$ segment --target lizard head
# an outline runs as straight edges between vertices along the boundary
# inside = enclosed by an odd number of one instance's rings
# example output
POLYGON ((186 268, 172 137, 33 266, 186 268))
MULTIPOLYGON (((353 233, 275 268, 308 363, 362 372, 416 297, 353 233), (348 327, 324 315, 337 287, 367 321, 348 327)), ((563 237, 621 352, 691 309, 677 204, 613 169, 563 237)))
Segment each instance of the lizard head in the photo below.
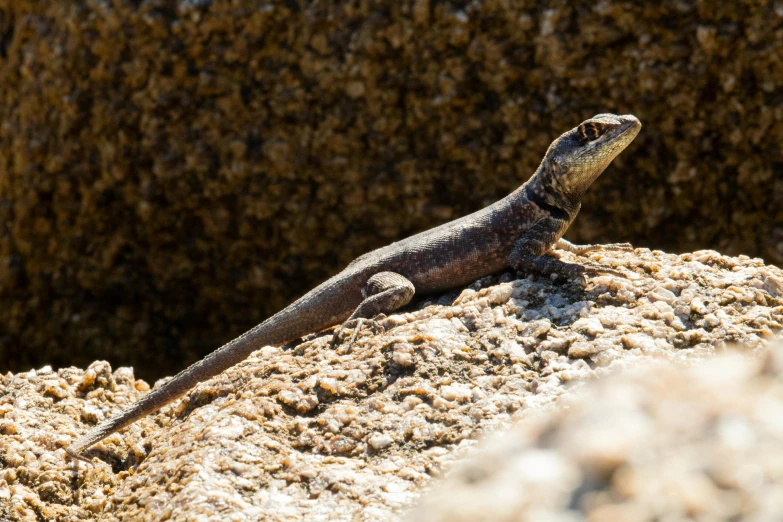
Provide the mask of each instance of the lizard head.
POLYGON ((641 127, 639 120, 632 115, 599 114, 583 122, 577 127, 563 134, 550 145, 539 170, 543 175, 539 182, 547 192, 562 195, 578 203, 586 190, 611 162, 637 135, 641 127))

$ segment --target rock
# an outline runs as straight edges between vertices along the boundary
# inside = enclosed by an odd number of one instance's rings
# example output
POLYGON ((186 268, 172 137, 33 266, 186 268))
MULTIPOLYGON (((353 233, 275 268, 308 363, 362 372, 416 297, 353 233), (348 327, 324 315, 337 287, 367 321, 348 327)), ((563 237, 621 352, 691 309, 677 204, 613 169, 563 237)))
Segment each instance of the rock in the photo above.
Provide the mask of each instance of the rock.
MULTIPOLYGON (((551 140, 599 111, 635 113, 645 125, 640 135, 586 194, 583 209, 567 234, 577 242, 628 241, 678 252, 706 246, 783 263, 783 181, 780 171, 783 130, 780 2, 647 2, 607 0, 585 6, 572 2, 437 2, 414 0, 386 4, 211 1, 77 1, 0 0, 0 236, 0 368, 17 372, 46 364, 86 366, 96 358, 131 366, 149 382, 176 371, 268 317, 364 252, 478 209, 514 190, 534 172, 551 140)), ((715 261, 698 251, 682 277, 715 261)), ((779 293, 780 284, 770 279, 767 291, 779 293)))
POLYGON ((431 522, 557 520, 665 520, 683 517, 711 520, 771 520, 777 518, 783 508, 783 477, 778 472, 783 453, 783 434, 779 422, 783 400, 783 342, 777 341, 756 358, 735 355, 692 361, 688 364, 641 361, 634 367, 583 387, 546 412, 529 412, 510 430, 486 439, 464 463, 459 463, 433 491, 426 494, 406 520, 431 522))
MULTIPOLYGON (((556 445, 517 455, 475 475, 475 485, 484 484, 499 475, 529 484, 529 506, 555 512, 589 480, 624 493, 615 504, 584 500, 601 515, 646 513, 647 506, 630 502, 635 486, 646 494, 656 484, 669 484, 680 505, 701 513, 727 504, 714 498, 714 482, 758 484, 756 467, 737 475, 717 458, 708 481, 700 474, 682 475, 672 459, 649 463, 673 468, 653 474, 625 465, 658 430, 657 410, 639 411, 639 401, 658 398, 673 403, 694 379, 644 376, 609 388, 589 404, 598 424, 572 417, 562 408, 561 397, 581 397, 586 382, 653 360, 688 362, 706 383, 712 371, 703 357, 725 349, 727 341, 746 344, 748 353, 765 353, 766 332, 777 336, 783 322, 783 299, 758 288, 756 282, 783 275, 779 269, 748 259, 720 256, 697 272, 687 271, 688 257, 641 250, 616 254, 611 262, 630 276, 617 285, 600 278, 557 284, 548 279, 527 278, 507 283, 504 275, 485 279, 479 292, 463 292, 459 305, 427 304, 389 316, 384 334, 360 335, 349 349, 345 344, 331 348, 331 330, 311 337, 293 347, 263 347, 241 364, 197 386, 181 400, 111 436, 90 451, 95 467, 76 466, 64 459, 64 447, 97 423, 143 395, 144 388, 128 367, 112 371, 106 362, 96 362, 87 369, 47 369, 0 376, 0 450, 5 466, 0 472, 0 509, 4 509, 3 494, 12 498, 4 516, 22 520, 32 511, 47 519, 118 520, 159 519, 161 505, 171 521, 221 517, 230 511, 235 517, 348 520, 371 514, 374 520, 398 520, 426 487, 469 451, 479 436, 508 426, 514 414, 548 410, 552 418, 577 419, 557 430, 556 445), (684 318, 681 331, 660 314, 646 296, 663 285, 680 299, 685 289, 719 304, 727 293, 763 292, 764 301, 729 300, 713 312, 718 324, 705 329, 698 313, 684 318), (529 297, 525 310, 515 298, 487 298, 507 295, 510 287, 529 297), (733 264, 745 275, 725 285, 733 264), (537 319, 526 320, 526 311, 537 311, 537 319), (637 387, 648 380, 655 391, 637 387)), ((726 444, 750 452, 749 441, 762 436, 748 417, 738 417, 722 398, 716 401, 711 414, 726 444)), ((700 404, 713 400, 708 384, 698 385, 682 405, 686 421, 663 409, 661 415, 678 421, 678 429, 706 430, 700 404)), ((540 422, 524 420, 527 438, 515 436, 513 446, 521 451, 538 443, 540 422)), ((502 513, 517 513, 520 494, 508 495, 501 501, 487 493, 502 513)), ((722 371, 714 375, 722 397, 729 397, 736 388, 722 371)), ((772 397, 758 403, 759 414, 776 420, 778 413, 772 397)), ((589 260, 564 253, 565 262, 605 262, 598 256, 589 260)), ((662 432, 660 440, 675 448, 673 432, 662 432)), ((744 377, 739 364, 736 377, 741 391, 744 377)), ((776 372, 773 360, 765 371, 776 372)))

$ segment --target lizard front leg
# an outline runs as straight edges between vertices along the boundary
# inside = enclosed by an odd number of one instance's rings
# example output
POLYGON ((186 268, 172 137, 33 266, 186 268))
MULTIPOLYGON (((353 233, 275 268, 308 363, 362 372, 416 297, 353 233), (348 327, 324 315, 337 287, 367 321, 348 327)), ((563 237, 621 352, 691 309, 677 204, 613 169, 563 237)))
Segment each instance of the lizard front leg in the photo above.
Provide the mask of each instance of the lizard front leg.
POLYGON ((356 323, 355 332, 348 345, 352 345, 364 321, 379 314, 391 312, 409 303, 415 293, 415 288, 412 282, 400 274, 393 272, 379 272, 368 279, 362 291, 363 300, 355 310, 344 325, 339 326, 333 334, 332 345, 336 344, 338 335, 348 322, 356 323))
POLYGON ((559 238, 570 223, 564 219, 551 217, 540 221, 524 233, 518 240, 508 259, 509 266, 522 273, 531 273, 542 276, 549 277, 556 275, 557 277, 569 279, 585 275, 590 276, 603 274, 624 275, 620 272, 610 268, 568 263, 544 254, 551 250, 552 245, 559 242, 559 238))

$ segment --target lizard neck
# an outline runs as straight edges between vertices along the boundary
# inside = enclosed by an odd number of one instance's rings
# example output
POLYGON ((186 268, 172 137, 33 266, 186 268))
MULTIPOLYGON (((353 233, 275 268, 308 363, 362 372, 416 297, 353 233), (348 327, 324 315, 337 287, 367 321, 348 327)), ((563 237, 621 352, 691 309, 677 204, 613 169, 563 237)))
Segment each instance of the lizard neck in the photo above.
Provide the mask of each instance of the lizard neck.
POLYGON ((554 174, 548 171, 541 165, 527 183, 525 183, 521 189, 524 197, 555 216, 555 215, 566 218, 570 221, 576 216, 581 206, 581 194, 574 194, 561 190, 554 181, 554 174))

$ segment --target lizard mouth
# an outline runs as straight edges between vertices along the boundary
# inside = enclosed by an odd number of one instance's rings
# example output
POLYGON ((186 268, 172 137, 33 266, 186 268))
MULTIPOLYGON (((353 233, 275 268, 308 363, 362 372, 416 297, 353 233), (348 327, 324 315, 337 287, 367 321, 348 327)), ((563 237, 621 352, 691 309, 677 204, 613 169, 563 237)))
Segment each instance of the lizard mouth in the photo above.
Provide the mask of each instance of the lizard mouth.
POLYGON ((641 123, 634 115, 625 115, 617 118, 620 122, 620 125, 615 128, 610 130, 606 135, 605 143, 612 142, 618 139, 626 140, 630 141, 638 134, 641 128, 641 123))

